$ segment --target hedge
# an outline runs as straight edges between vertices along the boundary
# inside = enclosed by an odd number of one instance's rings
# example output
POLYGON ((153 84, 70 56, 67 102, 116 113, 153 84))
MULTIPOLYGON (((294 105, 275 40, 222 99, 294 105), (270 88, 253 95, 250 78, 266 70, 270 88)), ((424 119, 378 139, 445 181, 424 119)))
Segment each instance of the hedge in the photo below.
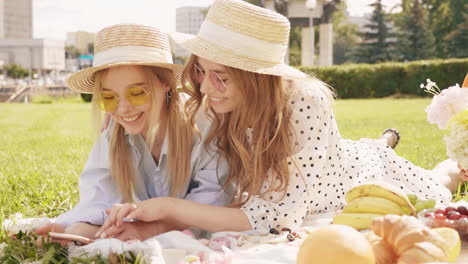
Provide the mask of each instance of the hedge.
POLYGON ((423 96, 427 95, 420 87, 421 82, 425 84, 428 78, 437 83, 438 87, 442 89, 455 85, 457 83, 461 85, 465 76, 468 72, 468 58, 462 59, 430 60, 401 63, 359 64, 349 64, 326 67, 303 67, 299 69, 305 72, 315 75, 320 79, 332 86, 336 91, 339 98, 361 98, 384 97, 396 94, 405 94, 423 96))

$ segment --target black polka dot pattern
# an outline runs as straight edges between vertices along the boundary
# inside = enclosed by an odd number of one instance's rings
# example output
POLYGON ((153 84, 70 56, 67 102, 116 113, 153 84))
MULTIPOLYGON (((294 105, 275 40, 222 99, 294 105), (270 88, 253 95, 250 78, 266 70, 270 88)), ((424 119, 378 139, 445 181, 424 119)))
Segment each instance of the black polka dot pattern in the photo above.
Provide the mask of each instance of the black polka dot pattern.
MULTIPOLYGON (((290 181, 285 197, 280 193, 273 192, 264 197, 254 196, 241 208, 247 215, 253 228, 267 232, 272 228, 284 227, 297 228, 311 215, 335 211, 342 208, 344 204, 344 195, 350 188, 368 181, 384 181, 396 186, 407 193, 414 193, 424 199, 431 198, 441 202, 446 202, 450 200, 451 194, 446 188, 431 180, 428 171, 414 165, 408 161, 398 156, 395 152, 380 141, 369 139, 361 139, 360 141, 342 140, 329 102, 320 90, 315 87, 299 89, 290 102, 293 112, 291 123, 294 129, 296 140, 299 144, 295 144, 294 155, 289 158, 290 181)), ((266 183, 263 189, 268 188, 266 183)))

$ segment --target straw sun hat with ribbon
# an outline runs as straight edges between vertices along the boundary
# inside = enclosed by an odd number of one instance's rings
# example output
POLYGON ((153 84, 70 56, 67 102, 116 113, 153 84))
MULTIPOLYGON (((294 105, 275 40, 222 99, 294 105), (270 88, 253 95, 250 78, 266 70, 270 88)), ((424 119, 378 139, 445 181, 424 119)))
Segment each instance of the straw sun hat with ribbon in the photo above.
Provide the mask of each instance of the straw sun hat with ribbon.
POLYGON ((289 40, 290 23, 287 18, 273 11, 249 4, 241 0, 215 0, 210 8, 197 36, 180 33, 171 33, 171 37, 180 45, 199 57, 221 64, 251 72, 288 77, 305 77, 304 73, 283 63, 289 40))
POLYGON ((160 31, 159 29, 143 25, 127 24, 119 24, 114 26, 106 27, 97 33, 94 48, 95 48, 93 66, 77 72, 70 76, 67 81, 69 87, 73 90, 82 93, 93 93, 94 85, 94 73, 101 70, 113 67, 131 65, 156 66, 170 69, 177 77, 182 72, 183 65, 173 64, 169 41, 167 34, 160 31))

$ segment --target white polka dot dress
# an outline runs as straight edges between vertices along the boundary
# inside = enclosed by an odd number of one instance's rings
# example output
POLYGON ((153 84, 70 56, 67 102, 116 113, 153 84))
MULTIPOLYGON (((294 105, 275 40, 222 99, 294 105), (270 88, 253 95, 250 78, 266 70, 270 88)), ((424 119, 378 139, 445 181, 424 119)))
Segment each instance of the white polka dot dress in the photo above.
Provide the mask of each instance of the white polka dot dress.
MULTIPOLYGON (((345 140, 341 139, 330 103, 317 85, 322 85, 313 81, 301 82, 296 81, 297 92, 292 98, 290 102, 293 112, 291 121, 297 138, 295 155, 288 161, 291 179, 285 197, 281 199, 282 193, 269 193, 266 197, 254 196, 241 208, 248 216, 251 224, 254 229, 267 232, 271 228, 295 228, 301 225, 310 215, 334 211, 343 207, 344 203, 344 196, 347 190, 359 184, 369 181, 384 181, 400 188, 407 193, 413 193, 424 199, 432 198, 440 202, 448 202, 451 198, 450 191, 433 180, 427 171, 398 156, 393 150, 380 141, 368 139, 357 141, 345 140)), ((264 189, 268 187, 265 183, 264 189)))

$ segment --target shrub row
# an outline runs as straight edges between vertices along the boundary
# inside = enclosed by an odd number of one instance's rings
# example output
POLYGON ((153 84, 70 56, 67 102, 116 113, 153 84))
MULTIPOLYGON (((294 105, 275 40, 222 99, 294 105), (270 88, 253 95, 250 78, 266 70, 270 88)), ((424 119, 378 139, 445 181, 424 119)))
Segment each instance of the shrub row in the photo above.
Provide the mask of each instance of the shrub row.
POLYGON ((423 96, 428 95, 420 88, 420 84, 425 83, 428 78, 437 83, 439 89, 444 89, 457 83, 461 85, 465 76, 468 72, 468 58, 462 59, 434 60, 417 61, 404 63, 357 64, 349 64, 326 67, 305 67, 299 68, 303 71, 316 76, 330 85, 335 89, 339 98, 361 98, 384 97, 396 94, 405 94, 423 96))

